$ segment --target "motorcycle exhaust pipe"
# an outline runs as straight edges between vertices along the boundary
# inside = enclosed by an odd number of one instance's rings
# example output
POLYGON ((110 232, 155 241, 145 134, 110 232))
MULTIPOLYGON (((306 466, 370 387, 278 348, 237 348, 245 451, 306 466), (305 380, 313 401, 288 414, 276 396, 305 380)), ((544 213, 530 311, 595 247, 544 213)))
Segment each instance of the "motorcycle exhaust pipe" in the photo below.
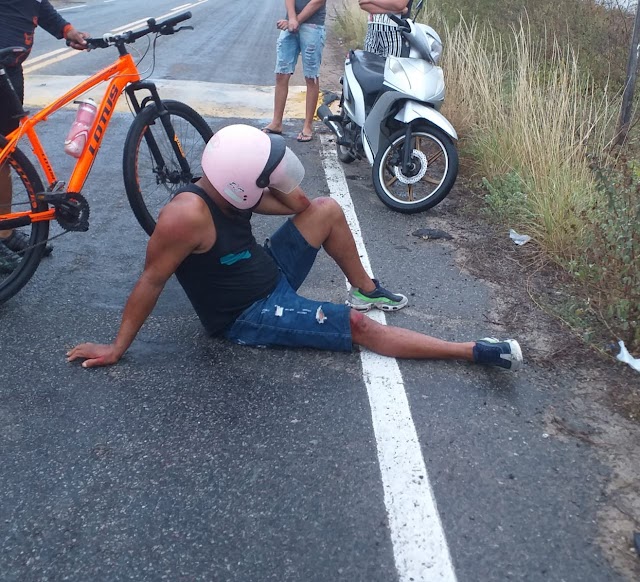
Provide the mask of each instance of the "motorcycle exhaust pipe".
POLYGON ((341 120, 340 116, 334 114, 325 103, 318 108, 317 113, 318 116, 329 129, 337 136, 339 144, 346 145, 346 141, 344 138, 344 133, 341 124, 336 122, 341 120))

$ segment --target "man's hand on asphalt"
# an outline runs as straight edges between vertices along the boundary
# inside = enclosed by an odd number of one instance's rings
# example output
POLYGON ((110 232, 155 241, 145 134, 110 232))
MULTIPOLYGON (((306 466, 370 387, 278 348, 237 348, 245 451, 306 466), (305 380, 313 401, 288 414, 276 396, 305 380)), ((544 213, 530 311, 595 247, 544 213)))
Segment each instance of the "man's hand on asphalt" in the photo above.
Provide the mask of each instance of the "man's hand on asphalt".
POLYGON ((112 365, 118 362, 121 356, 113 345, 109 345, 89 343, 83 343, 70 350, 67 354, 67 362, 71 362, 78 359, 82 359, 86 360, 81 365, 86 368, 102 366, 112 365))

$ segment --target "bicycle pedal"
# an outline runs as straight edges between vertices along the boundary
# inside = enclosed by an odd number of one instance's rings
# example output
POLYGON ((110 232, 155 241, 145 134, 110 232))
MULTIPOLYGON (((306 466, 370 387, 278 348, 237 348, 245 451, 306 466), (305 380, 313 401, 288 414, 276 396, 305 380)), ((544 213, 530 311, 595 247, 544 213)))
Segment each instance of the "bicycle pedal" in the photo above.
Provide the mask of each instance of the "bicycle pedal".
POLYGON ((36 194, 36 200, 43 202, 53 205, 58 205, 64 202, 68 197, 66 192, 61 192, 47 192, 36 194))

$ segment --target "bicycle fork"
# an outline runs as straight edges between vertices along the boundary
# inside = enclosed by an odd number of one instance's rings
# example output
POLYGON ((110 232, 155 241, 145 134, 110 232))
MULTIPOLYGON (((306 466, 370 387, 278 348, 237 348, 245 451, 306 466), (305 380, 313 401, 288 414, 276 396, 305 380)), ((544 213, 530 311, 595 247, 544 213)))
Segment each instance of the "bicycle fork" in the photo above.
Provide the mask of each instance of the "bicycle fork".
MULTIPOLYGON (((136 114, 140 113, 147 105, 152 100, 159 114, 164 129, 168 137, 175 155, 180 165, 181 170, 184 175, 189 174, 190 168, 186 156, 179 139, 176 134, 170 119, 170 115, 161 98, 154 83, 146 81, 139 81, 130 84, 124 89, 133 106, 136 114), (139 90, 147 90, 150 94, 139 103, 134 93, 139 90)), ((158 171, 158 175, 164 175, 166 170, 166 164, 155 139, 151 131, 145 131, 144 137, 148 147, 157 165, 158 171)))

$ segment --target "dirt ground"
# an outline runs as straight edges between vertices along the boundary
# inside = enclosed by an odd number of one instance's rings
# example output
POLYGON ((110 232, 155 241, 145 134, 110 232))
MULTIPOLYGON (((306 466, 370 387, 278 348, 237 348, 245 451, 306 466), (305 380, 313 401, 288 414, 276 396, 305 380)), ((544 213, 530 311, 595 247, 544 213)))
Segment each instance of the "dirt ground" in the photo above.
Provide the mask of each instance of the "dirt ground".
MULTIPOLYGON (((461 160, 461 176, 448 198, 446 218, 430 219, 430 227, 441 229, 453 235, 457 249, 457 261, 462 269, 487 282, 500 300, 492 317, 498 322, 509 321, 508 329, 527 339, 527 364, 546 371, 571 388, 572 399, 567 405, 572 411, 570 422, 563 414, 550 410, 547 414, 547 432, 556 438, 573 439, 590 447, 611 471, 611 477, 606 486, 604 508, 597 517, 600 531, 599 545, 617 571, 629 580, 640 580, 640 557, 633 546, 633 532, 640 532, 640 374, 614 358, 618 350, 614 337, 594 348, 585 344, 565 323, 552 314, 552 306, 562 300, 565 292, 561 273, 541 260, 534 247, 518 247, 488 222, 482 222, 482 195, 468 186, 474 182, 464 178, 464 160, 461 160)), ((344 0, 328 0, 327 44, 324 51, 320 80, 322 90, 339 93, 345 54, 348 49, 335 34, 331 22, 344 0)))

